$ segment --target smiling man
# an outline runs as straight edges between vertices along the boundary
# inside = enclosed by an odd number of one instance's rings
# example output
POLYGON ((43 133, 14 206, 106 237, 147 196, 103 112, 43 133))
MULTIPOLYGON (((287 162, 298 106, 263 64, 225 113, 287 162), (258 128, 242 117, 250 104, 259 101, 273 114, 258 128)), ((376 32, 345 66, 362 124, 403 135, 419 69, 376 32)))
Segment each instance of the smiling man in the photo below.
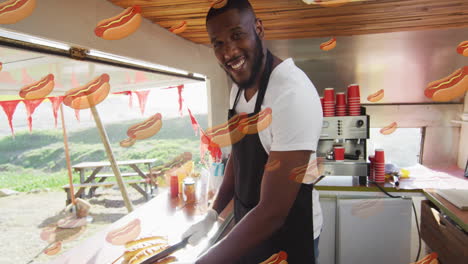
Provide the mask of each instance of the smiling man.
POLYGON ((258 264, 279 251, 284 251, 288 254, 287 263, 298 264, 315 263, 319 236, 322 224, 322 216, 317 193, 313 188, 311 180, 291 180, 289 176, 295 168, 303 167, 315 158, 315 153, 322 125, 322 112, 319 98, 316 89, 306 75, 294 63, 292 59, 281 60, 273 55, 266 49, 264 41, 265 31, 261 20, 257 18, 248 0, 231 0, 222 8, 209 10, 206 20, 206 26, 218 62, 234 82, 231 92, 229 118, 242 112, 247 113, 251 116, 268 107, 272 109, 272 122, 268 128, 256 134, 248 134, 240 141, 232 145, 232 151, 226 167, 224 178, 215 201, 204 220, 194 225, 183 236, 191 236, 189 242, 195 245, 209 231, 217 219, 218 215, 233 198, 235 205, 234 212, 236 225, 228 235, 203 255, 196 263, 206 264, 235 263, 258 264), (280 165, 278 169, 265 171, 265 165, 271 162, 280 165))

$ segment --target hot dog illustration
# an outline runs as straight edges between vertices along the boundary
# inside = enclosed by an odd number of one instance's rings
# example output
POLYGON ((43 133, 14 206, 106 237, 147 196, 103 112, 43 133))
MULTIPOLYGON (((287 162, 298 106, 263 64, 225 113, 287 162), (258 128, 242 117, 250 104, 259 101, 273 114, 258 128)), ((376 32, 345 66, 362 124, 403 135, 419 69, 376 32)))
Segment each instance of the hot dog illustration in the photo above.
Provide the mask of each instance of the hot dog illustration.
POLYGON ((308 164, 303 164, 305 165, 298 166, 291 170, 288 177, 289 179, 294 181, 298 183, 302 183, 306 173, 308 166, 308 164))
POLYGON ((36 0, 9 0, 0 4, 0 24, 12 24, 16 23, 32 14, 36 6, 36 0))
POLYGON ((369 95, 367 98, 368 101, 373 102, 377 102, 383 99, 384 95, 384 91, 385 90, 381 89, 380 90, 374 93, 369 95))
POLYGON ((141 231, 140 220, 138 219, 134 219, 134 220, 121 227, 109 232, 106 237, 106 241, 113 245, 125 245, 126 243, 135 239, 138 237, 141 231))
POLYGON ((48 226, 43 228, 41 232, 40 237, 43 241, 46 241, 51 242, 55 240, 56 236, 56 231, 57 227, 54 225, 52 226, 48 226))
POLYGON ((335 48, 337 43, 336 44, 336 39, 334 36, 333 38, 325 42, 324 42, 320 45, 320 49, 326 51, 327 51, 331 50, 335 48))
POLYGON ((314 159, 310 161, 306 164, 296 167, 292 169, 288 176, 289 179, 294 181, 298 183, 302 183, 304 182, 311 183, 323 174, 323 158, 319 157, 321 158, 314 159))
POLYGON ((60 251, 62 247, 62 243, 61 241, 57 241, 45 249, 43 252, 44 253, 47 255, 51 256, 55 255, 60 252, 60 251))
POLYGON ((123 147, 127 148, 133 146, 137 140, 134 138, 128 137, 130 138, 123 139, 125 140, 120 141, 120 143, 119 143, 121 147, 123 147))
POLYGON ((159 132, 162 126, 162 117, 160 113, 157 113, 146 120, 140 123, 134 125, 130 127, 127 131, 127 135, 131 138, 139 140, 142 140, 153 136, 159 132))
POLYGON ((60 219, 57 223, 58 228, 71 229, 83 226, 87 224, 87 220, 86 217, 81 218, 77 218, 74 216, 69 216, 62 219, 60 219))
POLYGON ((383 204, 383 200, 382 198, 378 198, 376 199, 362 199, 364 200, 358 202, 352 206, 351 210, 351 214, 355 216, 357 216, 363 219, 364 219, 377 214, 381 212, 384 208, 383 204))
POLYGON ((278 160, 273 160, 268 162, 265 166, 265 169, 264 170, 268 172, 274 171, 280 168, 280 164, 281 164, 280 160, 276 159, 278 160))
POLYGON ((50 94, 53 89, 55 84, 54 79, 54 75, 52 74, 48 74, 48 75, 44 77, 40 80, 29 85, 25 86, 20 90, 19 95, 21 97, 28 100, 37 99, 43 98, 50 94))
POLYGON ((237 115, 236 115, 230 119, 226 123, 207 129, 201 139, 203 143, 208 144, 214 147, 225 147, 236 143, 242 139, 246 135, 239 128, 241 120, 247 117, 248 114, 242 113, 237 115))
POLYGON ((434 101, 444 102, 452 100, 458 97, 463 95, 468 89, 468 66, 464 66, 464 67, 457 70, 447 77, 433 82, 429 83, 424 92, 425 96, 432 99, 434 101))
POLYGON ((142 19, 141 12, 141 8, 137 5, 135 5, 126 9, 118 15, 111 18, 100 21, 97 25, 94 31, 96 36, 100 37, 107 40, 116 40, 124 38, 128 36, 134 32, 138 29, 141 23, 142 19))
POLYGON ((259 264, 286 264, 288 263, 287 260, 288 255, 287 254, 285 251, 280 251, 280 252, 273 254, 271 257, 264 261, 259 264))
POLYGON ((74 88, 65 93, 63 103, 68 106, 75 109, 84 109, 89 108, 98 104, 104 100, 108 95, 110 90, 110 86, 109 82, 110 78, 108 74, 103 74, 85 85, 80 87, 74 88))
POLYGON ((384 135, 388 135, 393 133, 397 128, 398 127, 396 122, 392 122, 392 123, 381 129, 380 128, 380 133, 384 135))
POLYGON ((341 6, 345 4, 354 1, 352 0, 303 0, 305 3, 310 4, 317 4, 324 7, 336 7, 341 6))
POLYGON ((458 53, 464 56, 468 57, 468 41, 464 41, 460 43, 457 47, 457 53, 458 53))
POLYGON ((247 134, 255 134, 265 129, 271 124, 272 120, 272 112, 271 108, 267 107, 258 113, 248 118, 243 118, 239 123, 239 129, 242 133, 247 134))
POLYGON ((175 34, 179 34, 185 31, 187 27, 187 21, 182 21, 181 23, 173 26, 169 29, 169 31, 175 34))
POLYGON ((215 0, 211 2, 210 7, 217 9, 219 9, 223 7, 227 4, 228 0, 215 0))
POLYGON ((416 262, 410 263, 411 264, 439 264, 438 259, 438 254, 435 252, 433 252, 427 255, 423 258, 420 260, 416 262))

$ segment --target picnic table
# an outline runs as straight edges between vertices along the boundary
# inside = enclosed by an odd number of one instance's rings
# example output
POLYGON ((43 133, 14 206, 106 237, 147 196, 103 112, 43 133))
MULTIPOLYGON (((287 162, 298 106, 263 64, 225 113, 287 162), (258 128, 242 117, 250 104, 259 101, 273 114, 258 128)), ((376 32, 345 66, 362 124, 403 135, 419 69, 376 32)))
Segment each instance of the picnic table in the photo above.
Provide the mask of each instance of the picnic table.
MULTIPOLYGON (((83 197, 86 188, 90 188, 88 195, 91 198, 94 194, 95 190, 99 187, 106 187, 116 185, 116 182, 106 182, 106 179, 116 177, 113 173, 98 174, 105 168, 110 168, 111 164, 107 161, 101 162, 83 162, 72 166, 75 172, 78 172, 80 177, 80 184, 73 184, 76 190, 75 197, 83 197)), ((132 169, 133 172, 125 172, 121 173, 122 177, 140 176, 142 179, 132 180, 124 180, 124 183, 128 184, 140 193, 148 200, 155 186, 151 184, 151 180, 149 174, 152 165, 157 159, 142 159, 140 160, 135 160, 117 161, 117 165, 121 168, 127 167, 132 169), (144 189, 141 188, 139 184, 144 184, 144 189), (149 184, 149 190, 147 189, 149 184)), ((64 185, 63 187, 67 193, 67 205, 71 202, 70 185, 64 185)))

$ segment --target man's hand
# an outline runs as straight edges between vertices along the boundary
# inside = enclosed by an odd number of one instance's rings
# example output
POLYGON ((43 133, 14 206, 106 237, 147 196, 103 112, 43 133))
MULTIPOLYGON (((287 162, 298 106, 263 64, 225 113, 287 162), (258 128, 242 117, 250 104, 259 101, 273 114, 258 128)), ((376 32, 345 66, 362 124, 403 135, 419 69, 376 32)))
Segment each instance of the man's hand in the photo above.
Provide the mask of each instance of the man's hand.
POLYGON ((213 209, 209 209, 204 219, 197 223, 191 226, 188 230, 183 233, 182 237, 183 239, 190 236, 189 240, 188 241, 190 245, 194 246, 198 245, 202 238, 206 236, 213 226, 217 220, 218 218, 218 213, 214 210, 213 209))

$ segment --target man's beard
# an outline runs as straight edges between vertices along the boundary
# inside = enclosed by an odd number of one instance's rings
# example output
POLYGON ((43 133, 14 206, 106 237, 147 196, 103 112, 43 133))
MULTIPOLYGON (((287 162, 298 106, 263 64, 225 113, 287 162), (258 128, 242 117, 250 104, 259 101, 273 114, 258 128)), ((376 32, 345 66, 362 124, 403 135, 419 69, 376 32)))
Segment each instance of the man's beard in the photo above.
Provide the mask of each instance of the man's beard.
POLYGON ((255 47, 254 56, 254 61, 251 74, 248 80, 247 80, 243 82, 237 82, 229 72, 225 69, 225 70, 228 74, 233 82, 240 88, 238 89, 246 89, 252 86, 255 82, 256 81, 261 69, 262 63, 264 57, 263 50, 263 46, 261 41, 257 34, 255 34, 256 43, 255 47))

